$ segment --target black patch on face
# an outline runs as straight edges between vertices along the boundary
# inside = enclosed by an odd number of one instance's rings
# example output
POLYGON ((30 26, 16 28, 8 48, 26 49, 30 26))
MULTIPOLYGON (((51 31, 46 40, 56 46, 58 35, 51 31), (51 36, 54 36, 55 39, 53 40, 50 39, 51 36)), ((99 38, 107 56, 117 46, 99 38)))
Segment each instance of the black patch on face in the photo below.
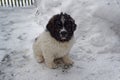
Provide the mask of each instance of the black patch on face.
POLYGON ((71 16, 65 13, 64 14, 62 13, 60 14, 54 15, 49 21, 46 27, 49 32, 50 32, 51 36, 57 40, 57 41, 64 42, 68 41, 73 37, 74 33, 75 29, 76 31, 76 26, 75 22, 71 16), (64 27, 66 34, 65 32, 66 35, 64 40, 61 36, 63 34, 64 37, 64 33, 60 33, 60 32, 64 27), (64 19, 64 24, 63 21, 61 21, 62 16, 64 19))

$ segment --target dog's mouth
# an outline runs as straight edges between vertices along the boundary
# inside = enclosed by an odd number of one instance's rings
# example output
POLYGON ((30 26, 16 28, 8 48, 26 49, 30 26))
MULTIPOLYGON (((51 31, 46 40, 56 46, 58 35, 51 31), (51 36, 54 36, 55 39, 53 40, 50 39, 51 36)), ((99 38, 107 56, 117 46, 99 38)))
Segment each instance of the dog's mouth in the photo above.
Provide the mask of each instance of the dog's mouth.
POLYGON ((60 41, 65 42, 70 40, 68 36, 60 36, 60 41))
POLYGON ((60 34, 61 41, 62 40, 66 40, 68 35, 69 34, 65 31, 61 31, 60 34))
POLYGON ((67 39, 67 35, 60 35, 61 40, 66 40, 67 39))
POLYGON ((61 41, 66 41, 68 39, 64 37, 63 38, 62 36, 61 41))
POLYGON ((64 40, 67 38, 65 37, 60 38, 63 40, 64 40))

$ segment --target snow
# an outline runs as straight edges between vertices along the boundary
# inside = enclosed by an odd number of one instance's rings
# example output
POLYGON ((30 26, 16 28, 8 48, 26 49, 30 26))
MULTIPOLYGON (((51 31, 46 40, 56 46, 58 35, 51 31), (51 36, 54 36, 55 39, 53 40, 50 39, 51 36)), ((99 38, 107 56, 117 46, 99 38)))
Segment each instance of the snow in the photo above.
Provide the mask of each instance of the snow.
POLYGON ((0 63, 0 80, 75 80, 73 79, 80 80, 120 80, 120 26, 120 22, 119 24, 120 18, 120 9, 119 11, 120 5, 120 1, 118 0, 63 0, 37 0, 38 7, 36 8, 33 7, 29 8, 0 8, 0 63), (75 33, 76 42, 73 47, 70 53, 71 58, 73 59, 74 63, 73 67, 72 67, 68 69, 62 69, 61 67, 57 69, 50 69, 46 67, 44 63, 41 64, 37 63, 33 56, 32 47, 33 42, 36 36, 37 36, 44 30, 47 23, 51 16, 55 14, 60 13, 61 11, 65 12, 71 15, 75 20, 77 24, 77 29, 75 33))

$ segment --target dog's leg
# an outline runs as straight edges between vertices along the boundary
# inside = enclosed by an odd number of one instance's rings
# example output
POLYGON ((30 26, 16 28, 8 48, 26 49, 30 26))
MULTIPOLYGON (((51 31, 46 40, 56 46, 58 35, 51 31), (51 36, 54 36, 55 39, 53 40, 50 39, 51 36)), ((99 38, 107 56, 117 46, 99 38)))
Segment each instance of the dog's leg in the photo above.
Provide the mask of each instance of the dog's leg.
POLYGON ((41 51, 39 49, 35 48, 32 50, 34 51, 34 55, 37 60, 37 62, 41 63, 44 62, 44 58, 41 51))
POLYGON ((35 55, 36 58, 39 63, 45 62, 44 61, 44 59, 42 55, 35 55))
POLYGON ((48 57, 49 56, 44 56, 46 65, 50 68, 54 69, 58 67, 54 62, 54 57, 50 56, 48 57))
POLYGON ((65 65, 69 65, 67 66, 72 65, 73 65, 73 62, 70 58, 68 54, 63 57, 63 63, 64 61, 65 65))

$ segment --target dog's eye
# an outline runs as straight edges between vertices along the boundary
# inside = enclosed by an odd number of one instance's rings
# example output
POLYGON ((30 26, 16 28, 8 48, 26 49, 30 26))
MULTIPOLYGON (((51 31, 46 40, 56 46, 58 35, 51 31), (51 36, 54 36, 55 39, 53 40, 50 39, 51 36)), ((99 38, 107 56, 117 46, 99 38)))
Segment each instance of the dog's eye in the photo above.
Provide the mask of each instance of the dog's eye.
POLYGON ((70 23, 66 25, 66 29, 69 31, 74 31, 76 28, 76 24, 72 24, 70 23))
POLYGON ((60 21, 56 21, 57 26, 58 25, 61 25, 61 22, 60 21))
POLYGON ((56 25, 59 29, 60 27, 61 29, 62 25, 60 21, 56 21, 56 25))
POLYGON ((66 27, 67 30, 70 31, 71 31, 71 25, 69 24, 67 24, 66 27))

